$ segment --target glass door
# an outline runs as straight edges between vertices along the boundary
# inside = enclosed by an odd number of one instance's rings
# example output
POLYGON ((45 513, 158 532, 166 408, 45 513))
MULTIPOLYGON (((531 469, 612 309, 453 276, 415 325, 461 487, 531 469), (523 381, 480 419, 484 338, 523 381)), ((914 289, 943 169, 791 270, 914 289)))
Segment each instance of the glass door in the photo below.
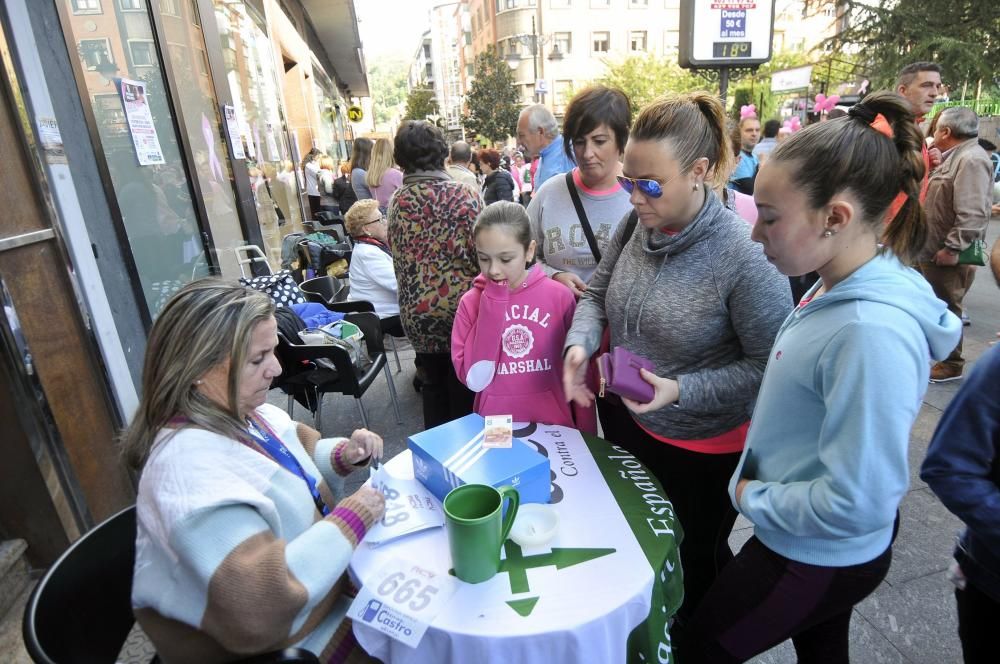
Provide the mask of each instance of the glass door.
POLYGON ((150 311, 154 317, 173 293, 190 280, 210 275, 214 269, 205 248, 212 240, 201 228, 167 90, 146 2, 127 0, 61 0, 66 40, 79 60, 78 81, 84 103, 90 106, 96 131, 138 275, 150 311))

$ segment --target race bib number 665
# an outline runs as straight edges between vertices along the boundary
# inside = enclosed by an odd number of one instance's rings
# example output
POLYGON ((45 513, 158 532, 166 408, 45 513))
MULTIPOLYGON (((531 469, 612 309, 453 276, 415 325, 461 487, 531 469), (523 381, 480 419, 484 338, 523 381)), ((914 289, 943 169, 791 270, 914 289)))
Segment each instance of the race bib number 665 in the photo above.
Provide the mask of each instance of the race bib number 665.
POLYGON ((347 613, 357 624, 369 626, 413 648, 417 645, 430 624, 458 588, 458 582, 447 574, 436 572, 398 558, 394 558, 363 586, 347 613))

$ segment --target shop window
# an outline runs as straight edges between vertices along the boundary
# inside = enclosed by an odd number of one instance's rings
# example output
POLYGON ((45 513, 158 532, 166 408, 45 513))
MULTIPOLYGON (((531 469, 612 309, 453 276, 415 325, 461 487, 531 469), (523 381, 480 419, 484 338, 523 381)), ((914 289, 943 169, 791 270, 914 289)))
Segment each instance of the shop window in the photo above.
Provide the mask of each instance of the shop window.
MULTIPOLYGON (((194 161, 193 176, 204 204, 206 220, 211 232, 217 262, 224 277, 233 278, 242 275, 234 249, 245 241, 244 232, 240 225, 237 200, 234 191, 234 177, 229 151, 223 137, 227 133, 215 87, 209 75, 210 71, 206 56, 204 37, 199 27, 197 3, 191 3, 186 14, 178 19, 163 21, 165 37, 171 49, 171 56, 185 63, 183 69, 175 70, 176 88, 175 102, 178 112, 185 120, 183 126, 194 161)), ((233 122, 238 126, 238 118, 233 122)))
POLYGON ((74 14, 89 14, 102 13, 101 3, 100 0, 71 0, 71 9, 74 14))
POLYGON ((289 140, 278 76, 274 63, 280 61, 274 53, 264 17, 250 2, 234 2, 230 0, 213 0, 216 25, 224 49, 225 77, 228 83, 246 156, 246 164, 266 253, 274 269, 279 266, 283 234, 294 231, 298 217, 287 218, 284 226, 279 227, 276 209, 299 209, 299 191, 295 172, 301 163, 302 155, 296 142, 289 140))
POLYGON ((643 52, 647 50, 647 31, 631 31, 629 35, 629 41, 630 51, 635 52, 643 52))
POLYGON ((103 39, 84 39, 79 42, 79 51, 84 64, 87 70, 94 71, 100 67, 106 65, 114 65, 114 60, 111 53, 109 40, 103 39))
MULTIPOLYGON (((153 28, 148 12, 121 13, 116 0, 102 18, 97 38, 90 23, 69 14, 63 29, 69 38, 79 42, 79 59, 85 71, 80 84, 86 91, 83 101, 90 104, 96 132, 96 148, 103 153, 108 177, 122 225, 149 311, 154 317, 174 292, 190 280, 210 275, 212 262, 204 240, 192 182, 199 165, 188 163, 182 151, 183 139, 178 133, 168 87, 153 45, 153 28)), ((100 7, 98 2, 83 3, 79 0, 60 0, 67 9, 100 7)), ((202 132, 200 123, 188 122, 200 137, 202 132)))
POLYGON ((610 49, 610 33, 606 31, 600 32, 592 32, 592 52, 596 54, 603 53, 607 53, 610 49))
POLYGON ((145 11, 145 4, 144 0, 119 0, 119 6, 122 11, 145 11))
POLYGON ((157 65, 155 46, 153 40, 128 40, 128 47, 132 66, 139 67, 152 67, 157 65))

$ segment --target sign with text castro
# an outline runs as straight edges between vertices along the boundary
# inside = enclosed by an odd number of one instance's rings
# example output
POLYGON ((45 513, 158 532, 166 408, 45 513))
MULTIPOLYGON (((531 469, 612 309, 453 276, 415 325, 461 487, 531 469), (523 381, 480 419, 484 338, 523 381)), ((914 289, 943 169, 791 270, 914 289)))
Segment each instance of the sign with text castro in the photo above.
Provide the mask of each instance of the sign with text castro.
POLYGON ((678 52, 680 65, 687 68, 708 67, 739 67, 759 65, 771 60, 775 0, 680 0, 680 36, 678 52))

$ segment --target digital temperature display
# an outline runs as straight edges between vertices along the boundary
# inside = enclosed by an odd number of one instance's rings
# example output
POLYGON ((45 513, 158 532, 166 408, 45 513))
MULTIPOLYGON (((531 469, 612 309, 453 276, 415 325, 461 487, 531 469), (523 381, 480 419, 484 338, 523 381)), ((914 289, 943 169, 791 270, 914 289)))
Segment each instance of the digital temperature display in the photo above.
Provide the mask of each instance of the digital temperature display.
POLYGON ((713 42, 713 57, 718 58, 751 58, 751 42, 747 41, 741 41, 739 42, 713 42))

